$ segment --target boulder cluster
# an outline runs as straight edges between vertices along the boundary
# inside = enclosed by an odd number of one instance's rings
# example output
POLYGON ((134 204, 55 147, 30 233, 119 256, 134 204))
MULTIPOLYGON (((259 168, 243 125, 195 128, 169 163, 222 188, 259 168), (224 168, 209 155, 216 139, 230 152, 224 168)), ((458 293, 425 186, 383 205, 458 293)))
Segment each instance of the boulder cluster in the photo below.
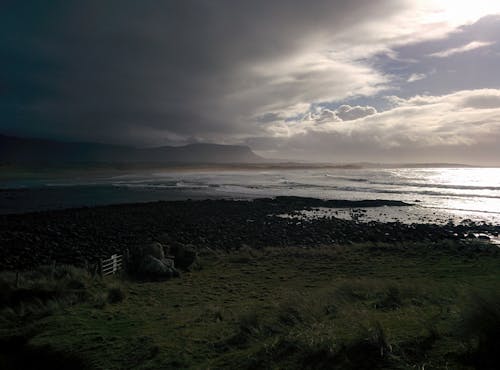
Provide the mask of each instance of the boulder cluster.
POLYGON ((153 242, 145 245, 138 244, 129 249, 126 258, 126 267, 127 273, 133 276, 149 280, 163 280, 180 276, 179 270, 187 270, 195 261, 197 257, 196 252, 192 247, 178 245, 171 247, 158 242, 153 242))

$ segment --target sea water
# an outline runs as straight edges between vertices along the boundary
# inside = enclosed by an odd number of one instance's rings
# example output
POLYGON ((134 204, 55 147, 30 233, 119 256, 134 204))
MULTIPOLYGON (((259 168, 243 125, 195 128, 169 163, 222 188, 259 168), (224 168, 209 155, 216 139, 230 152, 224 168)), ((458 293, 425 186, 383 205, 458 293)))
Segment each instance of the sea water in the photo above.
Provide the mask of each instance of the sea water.
MULTIPOLYGON (((413 222, 458 222, 464 219, 500 224, 500 168, 392 168, 336 169, 313 168, 296 170, 207 170, 174 172, 170 170, 134 171, 111 175, 69 177, 59 176, 53 178, 48 174, 38 178, 3 178, 0 182, 0 213, 15 213, 35 210, 163 200, 216 198, 247 199, 278 196, 298 196, 331 199, 363 200, 368 199, 400 200, 413 204, 413 207, 367 210, 362 216, 368 219, 395 220, 413 222)), ((352 210, 337 210, 337 217, 353 217, 352 210)))

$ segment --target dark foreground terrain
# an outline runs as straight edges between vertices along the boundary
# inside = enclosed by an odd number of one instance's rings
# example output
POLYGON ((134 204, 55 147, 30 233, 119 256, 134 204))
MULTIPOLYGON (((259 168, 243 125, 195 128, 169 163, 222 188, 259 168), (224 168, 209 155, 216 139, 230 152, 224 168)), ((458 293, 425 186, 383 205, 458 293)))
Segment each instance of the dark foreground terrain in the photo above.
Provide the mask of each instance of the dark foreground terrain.
MULTIPOLYGON (((0 368, 13 369, 53 368, 144 369, 218 368, 237 369, 496 369, 499 362, 500 300, 500 251, 497 247, 473 238, 469 233, 497 233, 498 226, 468 224, 444 226, 360 223, 329 218, 309 221, 271 216, 310 207, 325 206, 321 201, 297 198, 280 198, 249 202, 219 201, 165 202, 5 216, 0 218, 2 272, 0 276, 0 368), (199 260, 178 278, 160 282, 136 281, 126 276, 95 278, 79 266, 134 245, 158 240, 166 246, 189 244, 198 251, 199 260)), ((361 203, 354 206, 382 205, 361 203)))
POLYGON ((228 251, 247 246, 254 248, 271 247, 338 245, 367 242, 435 242, 441 240, 462 240, 473 237, 472 233, 499 234, 500 226, 469 223, 441 226, 430 224, 362 223, 329 217, 307 220, 296 217, 284 218, 278 216, 316 207, 356 207, 405 206, 404 202, 377 200, 355 201, 332 200, 326 201, 311 198, 289 197, 278 197, 274 199, 258 199, 251 201, 214 200, 158 202, 39 212, 17 215, 0 215, 0 269, 22 270, 54 262, 81 266, 123 251, 135 245, 157 241, 170 245, 189 245, 200 251, 207 249, 228 251))

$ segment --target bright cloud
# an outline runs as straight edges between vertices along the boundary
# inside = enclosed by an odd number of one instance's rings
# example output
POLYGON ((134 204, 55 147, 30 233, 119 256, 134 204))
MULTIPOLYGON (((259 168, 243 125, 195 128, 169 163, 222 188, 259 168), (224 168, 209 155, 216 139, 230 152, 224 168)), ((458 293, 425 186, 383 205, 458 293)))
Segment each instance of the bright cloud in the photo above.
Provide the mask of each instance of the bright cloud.
POLYGON ((410 76, 407 80, 409 83, 421 80, 427 77, 425 74, 417 73, 415 73, 411 75, 410 76))
POLYGON ((318 123, 331 123, 336 122, 351 121, 359 119, 367 116, 376 114, 377 110, 373 107, 369 106, 352 106, 345 104, 333 110, 325 108, 318 108, 314 110, 316 111, 309 112, 305 115, 303 121, 312 121, 318 123))
MULTIPOLYGON (((406 99, 391 97, 394 107, 386 111, 367 115, 350 121, 340 121, 336 111, 324 110, 315 116, 313 121, 290 123, 286 137, 278 135, 274 137, 274 142, 278 142, 282 151, 292 155, 307 152, 307 147, 321 148, 330 160, 362 160, 368 156, 373 155, 382 160, 394 161, 408 159, 427 161, 442 152, 444 161, 460 160, 469 163, 476 161, 497 163, 500 153, 500 111, 500 90, 488 89, 468 90, 441 96, 417 96, 406 99), (485 154, 485 147, 491 152, 485 154)), ((261 150, 267 149, 263 144, 261 150)))
POLYGON ((431 57, 445 58, 453 55, 468 52, 477 49, 482 48, 493 45, 495 43, 493 42, 488 42, 474 41, 460 47, 452 48, 442 51, 430 54, 431 57))
POLYGON ((422 10, 422 16, 424 21, 428 23, 446 23, 455 27, 460 25, 473 23, 483 16, 490 14, 496 14, 500 13, 500 2, 493 0, 476 0, 472 1, 468 0, 420 0, 414 2, 419 4, 422 10))

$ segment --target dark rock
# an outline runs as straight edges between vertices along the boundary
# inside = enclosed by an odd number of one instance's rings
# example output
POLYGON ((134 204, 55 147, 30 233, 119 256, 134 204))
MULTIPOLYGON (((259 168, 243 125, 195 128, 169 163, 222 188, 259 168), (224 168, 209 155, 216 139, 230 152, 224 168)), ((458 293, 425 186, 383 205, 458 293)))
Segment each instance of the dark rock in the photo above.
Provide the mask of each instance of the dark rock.
POLYGON ((145 247, 144 250, 144 255, 150 255, 162 261, 165 257, 163 246, 158 242, 153 242, 145 247))
POLYGON ((191 245, 183 245, 179 244, 170 250, 172 252, 175 258, 175 266, 181 269, 186 270, 195 262, 197 258, 197 254, 195 248, 191 245))
POLYGON ((244 243, 256 248, 267 246, 307 245, 312 246, 336 243, 381 242, 431 241, 436 242, 447 239, 465 239, 468 234, 472 240, 473 234, 498 235, 500 227, 496 225, 476 224, 470 220, 456 225, 450 223, 443 226, 422 223, 409 225, 399 223, 359 222, 344 220, 333 217, 313 219, 285 219, 274 215, 287 213, 298 215, 305 207, 351 207, 356 217, 361 214, 358 207, 402 205, 376 200, 372 202, 326 201, 308 198, 279 197, 275 199, 258 199, 251 201, 208 200, 187 202, 183 201, 159 202, 51 211, 18 215, 0 215, 0 269, 29 269, 47 261, 53 261, 84 265, 86 260, 93 263, 100 258, 105 258, 115 253, 122 254, 126 248, 130 251, 130 273, 138 271, 146 255, 150 255, 163 262, 164 254, 176 256, 175 265, 186 270, 196 260, 196 248, 232 250, 244 243), (164 243, 150 243, 153 239, 164 243), (165 246, 171 246, 170 252, 165 246))
POLYGON ((143 260, 139 268, 139 273, 143 276, 157 280, 166 279, 174 277, 174 270, 173 263, 170 263, 171 260, 161 260, 151 255, 146 255, 143 260))

